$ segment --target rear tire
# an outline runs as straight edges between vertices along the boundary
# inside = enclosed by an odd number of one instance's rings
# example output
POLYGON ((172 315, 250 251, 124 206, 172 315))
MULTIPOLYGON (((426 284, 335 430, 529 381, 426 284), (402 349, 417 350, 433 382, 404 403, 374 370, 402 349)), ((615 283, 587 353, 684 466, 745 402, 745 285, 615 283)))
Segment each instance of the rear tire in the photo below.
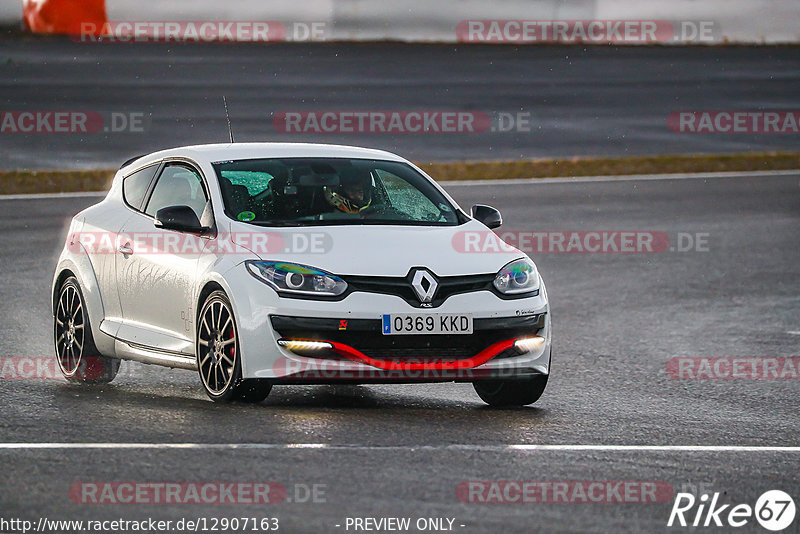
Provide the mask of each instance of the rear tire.
POLYGON ((473 382, 474 389, 480 398, 492 407, 522 406, 532 404, 540 398, 546 387, 549 375, 538 375, 529 378, 501 380, 483 380, 473 382))
POLYGON ((69 276, 60 287, 55 305, 54 326, 54 337, 56 357, 59 368, 66 380, 73 383, 98 384, 109 383, 116 377, 120 364, 120 359, 106 357, 101 354, 94 343, 89 319, 81 289, 75 276, 69 276))
POLYGON ((263 401, 271 392, 271 382, 260 379, 242 379, 241 362, 237 327, 230 302, 225 292, 217 290, 211 293, 203 304, 198 320, 196 340, 196 355, 198 369, 203 386, 207 394, 212 400, 222 402, 240 400, 244 402, 255 403, 263 401))

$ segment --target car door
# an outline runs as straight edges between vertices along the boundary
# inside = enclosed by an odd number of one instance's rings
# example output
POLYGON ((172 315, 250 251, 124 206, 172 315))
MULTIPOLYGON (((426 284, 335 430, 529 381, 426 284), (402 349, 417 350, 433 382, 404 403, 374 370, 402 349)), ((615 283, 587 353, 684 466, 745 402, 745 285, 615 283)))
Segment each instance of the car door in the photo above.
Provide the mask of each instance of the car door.
POLYGON ((122 200, 104 201, 91 209, 91 216, 86 217, 78 238, 86 247, 94 271, 103 305, 104 316, 99 329, 112 336, 116 336, 121 319, 121 310, 116 280, 116 257, 117 237, 127 221, 142 204, 160 165, 156 164, 144 167, 124 176, 122 182, 122 200))
POLYGON ((117 282, 123 321, 116 337, 134 344, 182 354, 193 354, 195 304, 193 300, 199 258, 207 239, 193 234, 158 228, 154 225, 156 213, 162 208, 179 205, 189 206, 201 220, 208 220, 210 212, 207 190, 200 172, 190 163, 176 161, 165 163, 150 192, 143 209, 128 220, 121 233, 119 252, 116 256, 117 282))

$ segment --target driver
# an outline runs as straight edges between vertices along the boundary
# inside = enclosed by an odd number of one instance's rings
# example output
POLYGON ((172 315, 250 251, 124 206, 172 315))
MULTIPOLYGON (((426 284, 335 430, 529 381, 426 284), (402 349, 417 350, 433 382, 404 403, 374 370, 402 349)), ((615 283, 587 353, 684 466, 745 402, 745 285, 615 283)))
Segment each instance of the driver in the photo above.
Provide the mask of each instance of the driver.
POLYGON ((341 175, 339 186, 326 186, 324 189, 325 198, 330 205, 343 212, 352 214, 361 212, 368 208, 372 203, 372 190, 371 179, 368 173, 359 174, 341 175))

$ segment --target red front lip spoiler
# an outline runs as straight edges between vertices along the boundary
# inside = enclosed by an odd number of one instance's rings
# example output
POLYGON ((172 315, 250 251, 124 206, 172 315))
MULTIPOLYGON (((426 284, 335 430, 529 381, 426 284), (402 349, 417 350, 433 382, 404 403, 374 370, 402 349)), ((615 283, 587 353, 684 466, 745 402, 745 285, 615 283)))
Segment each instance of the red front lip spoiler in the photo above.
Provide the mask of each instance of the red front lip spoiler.
POLYGON ((493 344, 470 358, 457 360, 440 361, 425 363, 407 363, 375 359, 366 355, 354 348, 342 343, 320 340, 329 343, 333 346, 333 350, 342 356, 354 362, 367 364, 380 369, 389 371, 398 370, 453 370, 470 369, 480 366, 504 351, 513 347, 516 339, 508 339, 493 344))

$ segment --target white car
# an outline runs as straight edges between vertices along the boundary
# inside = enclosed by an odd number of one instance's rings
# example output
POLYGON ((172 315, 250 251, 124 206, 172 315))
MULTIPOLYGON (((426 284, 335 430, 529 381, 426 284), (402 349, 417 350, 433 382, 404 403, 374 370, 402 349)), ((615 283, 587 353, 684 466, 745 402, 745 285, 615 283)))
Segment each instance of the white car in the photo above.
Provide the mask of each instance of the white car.
POLYGON ((210 399, 260 402, 275 384, 425 382, 472 382, 479 396, 490 405, 525 405, 535 402, 545 390, 550 368, 551 327, 546 288, 532 260, 523 253, 503 244, 477 253, 462 244, 486 239, 502 221, 498 210, 477 204, 468 216, 435 181, 407 160, 385 151, 320 144, 238 143, 184 147, 162 151, 130 160, 118 171, 106 199, 74 216, 54 275, 52 294, 55 348, 61 371, 71 381, 106 382, 114 379, 121 359, 199 371, 201 381, 210 399))

